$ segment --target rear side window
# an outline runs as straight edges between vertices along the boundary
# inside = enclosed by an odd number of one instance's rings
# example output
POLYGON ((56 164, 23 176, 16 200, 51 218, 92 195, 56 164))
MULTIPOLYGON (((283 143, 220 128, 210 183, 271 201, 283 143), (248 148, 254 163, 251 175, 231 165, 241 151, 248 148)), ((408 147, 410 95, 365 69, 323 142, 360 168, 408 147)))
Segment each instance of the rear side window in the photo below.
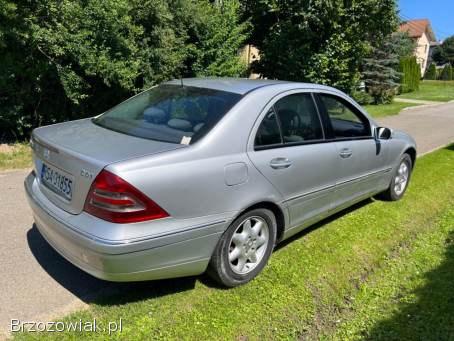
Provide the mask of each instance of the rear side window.
POLYGON ((276 114, 273 108, 268 111, 268 112, 265 116, 257 132, 255 140, 255 146, 268 146, 272 145, 281 144, 282 140, 276 114))
POLYGON ((320 94, 321 100, 329 117, 335 138, 365 137, 370 136, 370 127, 368 122, 365 118, 342 99, 334 96, 324 94, 320 94))
POLYGON ((146 91, 120 104, 92 121, 97 125, 129 135, 149 139, 172 143, 190 144, 201 138, 212 129, 227 112, 241 99, 241 95, 228 92, 210 89, 175 85, 161 85, 146 91))
POLYGON ((311 94, 307 93, 295 94, 284 97, 277 101, 265 116, 259 127, 255 140, 255 147, 263 147, 275 145, 290 144, 295 144, 313 141, 322 140, 324 136, 321 121, 318 112, 311 94))
POLYGON ((323 139, 323 133, 321 124, 316 107, 311 95, 307 93, 299 94, 290 95, 279 100, 274 106, 280 123, 284 143, 291 143, 323 139))

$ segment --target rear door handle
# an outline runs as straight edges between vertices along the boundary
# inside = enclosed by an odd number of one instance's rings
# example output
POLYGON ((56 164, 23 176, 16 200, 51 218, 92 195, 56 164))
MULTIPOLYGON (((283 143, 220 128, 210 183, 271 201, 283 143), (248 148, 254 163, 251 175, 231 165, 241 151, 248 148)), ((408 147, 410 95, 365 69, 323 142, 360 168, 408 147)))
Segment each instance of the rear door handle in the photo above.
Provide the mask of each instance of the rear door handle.
POLYGON ((282 169, 289 168, 293 163, 293 162, 286 158, 275 158, 270 161, 270 167, 274 169, 282 169))
POLYGON ((340 157, 345 158, 349 158, 352 154, 352 150, 348 148, 343 148, 340 152, 340 154, 339 152, 340 157))

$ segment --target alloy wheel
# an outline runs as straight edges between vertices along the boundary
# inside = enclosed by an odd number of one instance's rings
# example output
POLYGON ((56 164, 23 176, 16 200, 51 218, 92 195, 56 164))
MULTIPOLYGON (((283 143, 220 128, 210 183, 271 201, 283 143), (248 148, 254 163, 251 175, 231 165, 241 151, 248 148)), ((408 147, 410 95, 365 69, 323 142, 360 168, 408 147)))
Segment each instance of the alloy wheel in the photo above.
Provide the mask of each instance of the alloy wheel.
POLYGON ((255 269, 262 259, 265 254, 269 240, 269 227, 266 221, 262 217, 254 216, 248 218, 241 223, 234 232, 230 241, 228 258, 231 270, 236 273, 243 275, 248 273, 255 269))

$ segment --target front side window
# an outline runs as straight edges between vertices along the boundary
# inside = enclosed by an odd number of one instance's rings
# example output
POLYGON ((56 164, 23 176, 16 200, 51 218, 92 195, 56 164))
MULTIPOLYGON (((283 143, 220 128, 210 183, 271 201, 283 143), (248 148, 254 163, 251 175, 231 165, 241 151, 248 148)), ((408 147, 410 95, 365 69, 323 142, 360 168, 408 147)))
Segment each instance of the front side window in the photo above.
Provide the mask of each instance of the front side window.
POLYGON ((323 139, 323 131, 316 107, 311 95, 308 92, 303 94, 294 94, 285 97, 276 102, 275 107, 280 124, 284 143, 291 143, 318 140, 323 139))
POLYGON ((321 100, 329 117, 335 138, 367 137, 370 136, 370 128, 367 120, 353 109, 343 100, 334 96, 324 94, 320 94, 321 100))
POLYGON ((160 85, 144 92, 122 103, 93 120, 94 123, 109 129, 137 137, 172 143, 189 144, 199 139, 209 132, 231 108, 241 99, 242 95, 212 89, 175 85, 160 85))

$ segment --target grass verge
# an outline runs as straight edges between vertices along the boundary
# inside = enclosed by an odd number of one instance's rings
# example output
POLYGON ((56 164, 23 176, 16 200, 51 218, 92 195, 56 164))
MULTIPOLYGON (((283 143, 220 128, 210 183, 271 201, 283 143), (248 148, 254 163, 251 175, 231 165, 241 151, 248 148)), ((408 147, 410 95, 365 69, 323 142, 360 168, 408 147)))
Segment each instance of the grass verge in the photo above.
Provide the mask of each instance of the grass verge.
POLYGON ((32 167, 32 158, 30 148, 28 143, 16 143, 14 144, 0 144, 0 171, 16 169, 20 169, 32 167))
POLYGON ((339 316, 339 322, 347 316, 346 322, 340 324, 334 336, 328 338, 358 340, 366 338, 373 340, 389 340, 397 338, 403 340, 443 340, 454 339, 454 295, 453 291, 454 273, 454 201, 452 201, 451 206, 440 218, 436 220, 428 231, 421 233, 411 245, 403 245, 397 250, 399 257, 389 259, 383 269, 374 273, 368 281, 361 286, 356 298, 348 308, 345 314, 339 316), (347 319, 349 315, 353 315, 351 319, 347 319))
POLYGON ((399 97, 403 98, 412 99, 432 101, 448 102, 449 101, 454 100, 454 81, 429 81, 425 80, 420 83, 420 89, 417 91, 400 95, 399 97))
MULTIPOLYGON (((88 310, 76 312, 64 318, 64 322, 95 319, 105 325, 110 321, 123 320, 123 331, 109 336, 115 339, 209 339, 315 339, 320 337, 335 338, 356 334, 342 331, 343 324, 352 321, 352 328, 346 325, 345 330, 362 331, 354 325, 355 318, 360 322, 369 320, 366 308, 364 314, 354 309, 356 301, 365 302, 359 306, 372 308, 367 299, 361 300, 363 288, 381 278, 380 273, 388 271, 393 260, 401 260, 405 266, 403 247, 417 245, 418 240, 438 226, 440 219, 452 205, 454 197, 454 145, 419 158, 405 199, 395 203, 369 200, 320 223, 280 246, 274 253, 269 264, 258 278, 247 285, 229 290, 220 289, 205 277, 179 279, 141 283, 131 283, 122 287, 117 294, 94 301, 88 310)), ((101 332, 71 332, 45 334, 50 339, 77 339, 108 338, 108 334, 101 332)), ((387 277, 389 282, 399 288, 402 280, 397 269, 387 277)), ((35 333, 15 334, 16 339, 35 339, 44 335, 35 333)), ((428 334, 432 327, 428 324, 428 334)))
POLYGON ((376 118, 385 117, 387 116, 396 115, 405 108, 419 105, 418 104, 398 102, 394 102, 389 104, 371 105, 365 105, 364 108, 372 117, 376 118))

